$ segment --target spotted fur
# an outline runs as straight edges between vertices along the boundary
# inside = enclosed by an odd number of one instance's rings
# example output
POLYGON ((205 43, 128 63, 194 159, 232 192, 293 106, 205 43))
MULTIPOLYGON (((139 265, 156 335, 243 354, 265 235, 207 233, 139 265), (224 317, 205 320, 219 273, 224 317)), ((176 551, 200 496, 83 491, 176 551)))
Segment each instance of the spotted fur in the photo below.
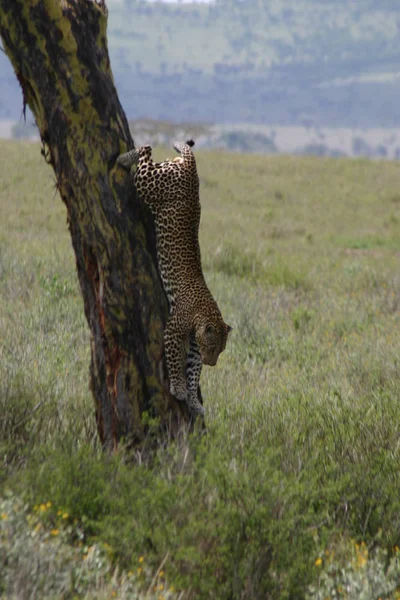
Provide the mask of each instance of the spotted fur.
POLYGON ((137 168, 134 176, 136 187, 141 198, 150 206, 155 219, 158 263, 161 277, 170 307, 170 313, 164 336, 166 358, 170 381, 170 394, 187 403, 192 412, 203 414, 204 410, 197 397, 197 391, 203 363, 213 366, 217 363, 218 356, 225 348, 230 327, 225 324, 218 307, 205 282, 202 270, 198 235, 200 216, 199 183, 195 158, 191 148, 195 144, 191 140, 185 143, 175 142, 174 147, 181 157, 155 164, 152 159, 152 147, 144 146, 121 155, 117 162, 126 168, 137 163, 137 168))

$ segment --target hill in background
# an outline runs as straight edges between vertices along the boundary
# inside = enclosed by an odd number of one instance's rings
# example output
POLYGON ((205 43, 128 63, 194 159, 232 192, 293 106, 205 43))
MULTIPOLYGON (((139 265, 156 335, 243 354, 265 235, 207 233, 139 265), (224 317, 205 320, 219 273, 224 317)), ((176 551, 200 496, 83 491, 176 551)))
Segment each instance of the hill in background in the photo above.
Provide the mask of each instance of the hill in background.
POLYGON ((166 4, 131 1, 119 2, 110 1, 109 43, 115 77, 127 112, 130 118, 146 117, 182 121, 201 121, 211 123, 251 123, 359 127, 394 127, 400 123, 397 98, 400 92, 400 13, 396 0, 352 2, 345 0, 272 0, 220 1, 210 4, 166 4))
MULTIPOLYGON (((359 157, 400 159, 400 129, 387 129, 377 128, 363 129, 290 126, 274 126, 249 124, 215 125, 207 125, 199 123, 178 123, 149 119, 130 120, 131 131, 136 146, 147 144, 172 148, 173 139, 195 139, 197 148, 220 149, 232 152, 270 154, 280 153, 340 157, 359 157)), ((0 123, 0 137, 19 139, 39 139, 38 129, 32 121, 15 123, 11 122, 0 123)))
MULTIPOLYGON (((152 3, 141 0, 109 0, 108 38, 113 71, 120 97, 128 118, 183 123, 202 123, 210 133, 200 142, 206 146, 271 152, 280 151, 397 157, 399 153, 395 128, 400 127, 400 13, 397 0, 366 0, 362 2, 343 0, 245 0, 218 0, 211 4, 152 3), (362 129, 374 129, 364 136, 362 129)), ((16 120, 20 118, 21 96, 17 83, 5 56, 0 52, 0 119, 16 120)))
POLYGON ((219 149, 243 153, 266 153, 270 154, 281 153, 339 157, 338 156, 400 159, 400 129, 388 129, 380 128, 360 129, 325 127, 283 126, 256 125, 252 124, 211 125, 184 123, 173 123, 146 119, 131 121, 130 126, 136 145, 149 144, 156 146, 172 147, 172 140, 192 138, 196 140, 196 148, 219 149))

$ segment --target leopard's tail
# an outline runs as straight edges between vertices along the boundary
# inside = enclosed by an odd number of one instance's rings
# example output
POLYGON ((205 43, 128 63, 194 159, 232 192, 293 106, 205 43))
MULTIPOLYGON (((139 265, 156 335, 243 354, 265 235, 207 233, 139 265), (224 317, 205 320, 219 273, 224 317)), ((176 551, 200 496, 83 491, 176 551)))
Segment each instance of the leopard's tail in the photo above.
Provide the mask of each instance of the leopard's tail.
POLYGON ((174 142, 173 146, 176 151, 181 154, 181 155, 184 160, 195 161, 194 156, 194 155, 191 148, 194 146, 195 142, 193 140, 189 140, 185 142, 180 142, 178 141, 174 142))

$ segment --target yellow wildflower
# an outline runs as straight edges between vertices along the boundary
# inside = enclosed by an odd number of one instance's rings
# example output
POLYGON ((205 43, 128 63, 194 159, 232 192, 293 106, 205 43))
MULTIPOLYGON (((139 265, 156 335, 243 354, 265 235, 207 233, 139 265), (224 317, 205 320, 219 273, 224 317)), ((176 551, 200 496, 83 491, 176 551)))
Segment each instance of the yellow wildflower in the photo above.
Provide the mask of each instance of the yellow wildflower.
POLYGON ((159 584, 158 586, 158 590, 161 591, 164 589, 164 585, 163 584, 159 584))
POLYGON ((159 577, 163 577, 165 573, 164 572, 162 569, 159 573, 159 577))
POLYGON ((143 569, 140 567, 137 569, 137 573, 140 575, 141 574, 143 569))
POLYGON ((42 503, 39 507, 38 511, 39 510, 41 512, 46 512, 47 509, 45 504, 42 503))
POLYGON ((172 594, 175 590, 174 586, 171 585, 169 589, 169 590, 172 594))
POLYGON ((52 529, 50 532, 51 535, 53 536, 57 536, 59 533, 59 529, 52 529))
POLYGON ((144 556, 140 556, 138 561, 139 563, 143 563, 144 561, 144 556))
POLYGON ((49 508, 53 505, 52 504, 49 500, 46 504, 46 508, 49 508))
POLYGON ((62 514, 62 518, 64 519, 68 519, 69 515, 66 511, 65 513, 62 514))
POLYGON ((361 568, 365 566, 367 562, 367 558, 364 556, 366 555, 358 554, 357 559, 357 566, 361 568))
POLYGON ((320 566, 321 566, 323 561, 322 560, 320 557, 316 559, 315 562, 315 566, 319 567, 320 566))
POLYGON ((6 512, 2 512, 1 515, 1 519, 4 520, 8 520, 8 516, 6 512))
POLYGON ((62 510, 58 510, 57 512, 57 516, 61 516, 63 513, 63 511, 62 510))
POLYGON ((131 571, 128 572, 128 577, 132 577, 133 576, 133 572, 131 571))

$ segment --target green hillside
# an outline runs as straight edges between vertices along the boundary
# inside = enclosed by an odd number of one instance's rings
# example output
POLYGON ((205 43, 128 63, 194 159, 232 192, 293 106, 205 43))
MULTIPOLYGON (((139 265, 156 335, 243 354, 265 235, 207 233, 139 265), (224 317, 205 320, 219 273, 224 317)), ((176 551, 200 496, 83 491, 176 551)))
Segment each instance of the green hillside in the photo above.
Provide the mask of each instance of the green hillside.
MULTIPOLYGON (((141 0, 109 0, 109 19, 108 38, 113 70, 121 99, 129 119, 148 118, 180 122, 225 123, 250 123, 274 125, 307 125, 343 127, 399 127, 400 117, 398 98, 400 94, 400 19, 397 0, 350 1, 346 0, 221 0, 208 4, 154 3, 141 0)), ((20 93, 5 56, 0 52, 0 84, 4 92, 0 98, 0 118, 19 118, 20 93)))
POLYGON ((108 2, 110 13, 109 42, 114 54, 121 52, 128 63, 135 67, 138 62, 144 71, 155 74, 181 72, 187 69, 198 69, 204 74, 212 75, 219 72, 234 73, 242 68, 248 75, 252 70, 261 71, 272 65, 279 66, 291 64, 326 64, 325 73, 315 73, 315 81, 325 74, 326 79, 352 73, 351 65, 363 65, 366 71, 375 71, 384 58, 394 68, 400 53, 398 30, 398 4, 394 1, 349 2, 345 0, 302 0, 298 1, 274 0, 223 1, 207 4, 167 4, 138 1, 116 2, 108 2), (372 51, 379 49, 375 59, 371 64, 372 51), (362 57, 362 50, 368 50, 368 54, 362 57))
POLYGON ((399 124, 398 96, 400 88, 399 70, 400 56, 399 14, 396 0, 360 2, 313 0, 303 0, 298 2, 254 0, 242 2, 232 0, 205 4, 167 4, 138 1, 109 3, 110 11, 109 41, 113 65, 118 84, 121 88, 129 117, 147 117, 210 122, 255 122, 281 125, 308 122, 321 125, 362 126, 393 126, 399 124))
MULTIPOLYGON (((0 596, 7 598, 105 598, 165 600, 237 600, 346 598, 351 600, 398 599, 400 577, 399 436, 400 367, 399 302, 400 172, 396 163, 197 152, 202 204, 201 247, 206 279, 233 331, 227 347, 215 368, 204 368, 202 376, 208 431, 201 439, 184 437, 151 459, 144 453, 126 460, 123 451, 112 457, 103 456, 97 440, 93 405, 88 386, 89 340, 63 205, 55 191, 53 174, 40 155, 40 144, 5 142, 0 144, 0 457, 0 596)), ((158 158, 171 154, 171 150, 157 150, 158 158)))

